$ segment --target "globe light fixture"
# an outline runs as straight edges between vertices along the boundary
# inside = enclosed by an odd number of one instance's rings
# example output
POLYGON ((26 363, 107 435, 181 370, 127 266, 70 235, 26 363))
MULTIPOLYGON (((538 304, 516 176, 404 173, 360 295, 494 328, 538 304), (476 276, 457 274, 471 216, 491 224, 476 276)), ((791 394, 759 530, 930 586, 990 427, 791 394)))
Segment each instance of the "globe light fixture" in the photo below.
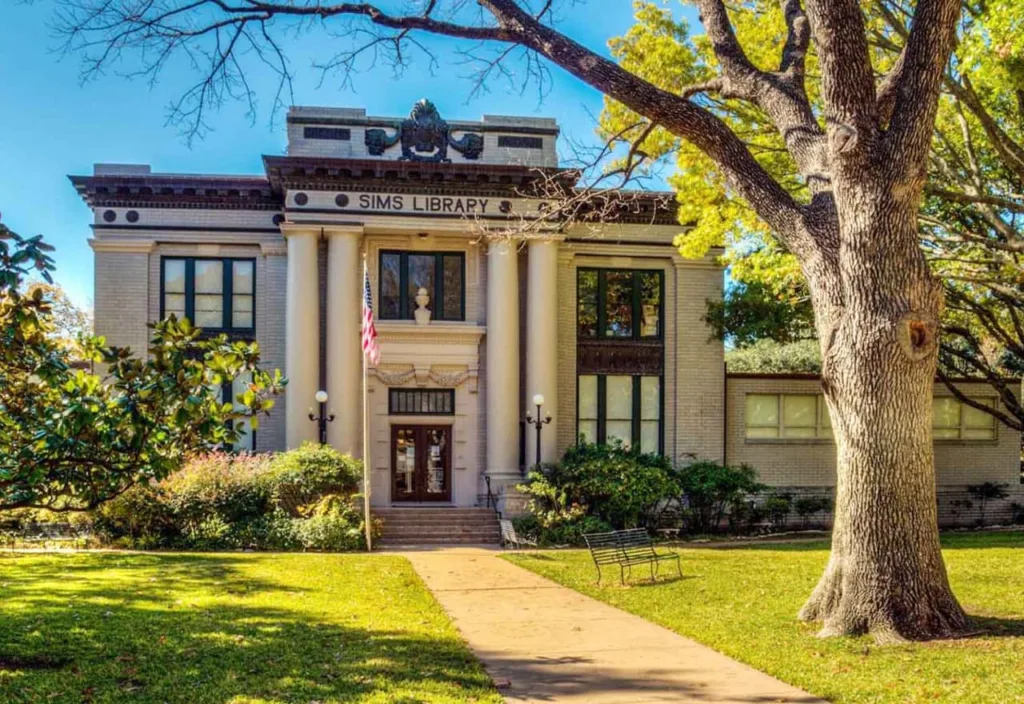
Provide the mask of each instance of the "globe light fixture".
POLYGON ((541 409, 545 400, 543 394, 537 393, 531 398, 536 408, 536 417, 531 411, 527 411, 526 420, 527 425, 533 425, 536 429, 536 462, 535 466, 539 469, 541 465, 541 434, 543 426, 552 422, 552 415, 548 411, 542 418, 541 409))
POLYGON ((326 404, 329 398, 328 393, 324 390, 318 390, 315 394, 314 399, 319 405, 319 414, 314 414, 314 409, 310 407, 308 413, 309 420, 319 423, 319 441, 321 445, 326 444, 326 431, 328 422, 333 422, 335 416, 333 409, 328 414, 326 410, 326 404))

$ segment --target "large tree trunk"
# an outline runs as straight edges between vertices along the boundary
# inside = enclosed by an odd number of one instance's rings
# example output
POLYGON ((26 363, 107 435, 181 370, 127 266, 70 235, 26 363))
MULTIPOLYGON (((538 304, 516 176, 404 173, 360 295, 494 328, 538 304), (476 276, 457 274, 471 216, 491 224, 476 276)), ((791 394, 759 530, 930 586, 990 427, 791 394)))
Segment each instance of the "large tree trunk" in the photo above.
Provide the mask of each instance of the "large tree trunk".
POLYGON ((837 282, 817 281, 816 311, 827 312, 820 324, 823 352, 822 382, 832 419, 837 450, 837 491, 831 556, 823 577, 800 613, 801 619, 823 621, 822 635, 873 633, 880 641, 914 640, 949 637, 965 631, 966 619, 949 586, 939 544, 933 452, 931 403, 937 353, 936 333, 942 302, 941 288, 930 274, 916 241, 916 198, 901 202, 899 190, 880 185, 843 191, 836 200, 840 233, 837 282), (838 307, 826 299, 843 301, 838 307))

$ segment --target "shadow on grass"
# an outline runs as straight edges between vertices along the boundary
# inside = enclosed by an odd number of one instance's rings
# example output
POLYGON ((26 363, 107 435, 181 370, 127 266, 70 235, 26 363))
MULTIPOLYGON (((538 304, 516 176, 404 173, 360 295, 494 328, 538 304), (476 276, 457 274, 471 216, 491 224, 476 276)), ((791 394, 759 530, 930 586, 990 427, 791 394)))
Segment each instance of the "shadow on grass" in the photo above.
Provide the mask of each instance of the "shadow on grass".
POLYGON ((90 555, 88 559, 38 561, 21 569, 17 557, 6 557, 0 569, 0 702, 72 702, 103 701, 221 703, 244 697, 270 702, 349 701, 376 694, 389 702, 430 702, 430 693, 466 692, 484 695, 491 689, 489 680, 457 638, 432 637, 429 629, 368 629, 353 623, 352 608, 292 608, 304 587, 257 578, 239 571, 245 556, 90 555), (262 603, 245 604, 247 599, 259 595, 262 603))

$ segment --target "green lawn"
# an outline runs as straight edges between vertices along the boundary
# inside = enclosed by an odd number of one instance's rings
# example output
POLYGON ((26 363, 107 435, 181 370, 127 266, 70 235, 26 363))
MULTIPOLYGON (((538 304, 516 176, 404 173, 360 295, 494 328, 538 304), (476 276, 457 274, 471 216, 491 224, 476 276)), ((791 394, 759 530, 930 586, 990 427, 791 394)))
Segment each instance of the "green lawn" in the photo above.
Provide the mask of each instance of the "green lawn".
POLYGON ((827 545, 821 542, 738 549, 680 549, 685 580, 668 583, 620 587, 615 573, 612 586, 596 587, 595 570, 586 550, 509 555, 511 561, 577 590, 669 628, 819 696, 839 702, 946 702, 1010 704, 1024 702, 1024 533, 954 535, 944 539, 946 561, 955 592, 984 634, 960 641, 878 647, 869 638, 816 639, 814 627, 796 622, 795 615, 827 563, 827 545))
POLYGON ((489 679, 405 559, 395 556, 292 554, 121 554, 33 555, 0 553, 0 702, 165 702, 200 703, 345 702, 403 704, 426 702, 501 702, 489 679))

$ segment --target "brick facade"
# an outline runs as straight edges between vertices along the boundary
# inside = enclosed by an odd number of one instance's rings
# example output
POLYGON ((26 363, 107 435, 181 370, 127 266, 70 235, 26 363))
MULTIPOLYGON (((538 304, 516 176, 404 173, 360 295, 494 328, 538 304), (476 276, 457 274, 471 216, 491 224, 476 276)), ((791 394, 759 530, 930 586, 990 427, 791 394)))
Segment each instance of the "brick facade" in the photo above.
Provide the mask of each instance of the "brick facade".
MULTIPOLYGON (((733 464, 749 464, 757 470, 761 481, 780 491, 799 496, 834 496, 836 480, 835 443, 830 439, 758 439, 746 437, 745 402, 747 394, 821 394, 820 382, 815 377, 732 375, 727 377, 727 409, 723 431, 726 443, 726 460, 733 464)), ((1021 433, 997 423, 995 440, 959 440, 939 439, 935 441, 936 480, 940 523, 945 526, 972 525, 979 516, 979 504, 968 495, 967 486, 988 482, 1006 484, 1011 497, 986 508, 986 523, 1008 522, 1012 516, 1012 503, 1024 504, 1024 490, 1020 472, 1021 433)), ((982 398, 994 395, 990 387, 983 383, 959 384, 968 396, 982 398)), ((952 394, 943 384, 935 383, 935 397, 948 397, 952 394)))

